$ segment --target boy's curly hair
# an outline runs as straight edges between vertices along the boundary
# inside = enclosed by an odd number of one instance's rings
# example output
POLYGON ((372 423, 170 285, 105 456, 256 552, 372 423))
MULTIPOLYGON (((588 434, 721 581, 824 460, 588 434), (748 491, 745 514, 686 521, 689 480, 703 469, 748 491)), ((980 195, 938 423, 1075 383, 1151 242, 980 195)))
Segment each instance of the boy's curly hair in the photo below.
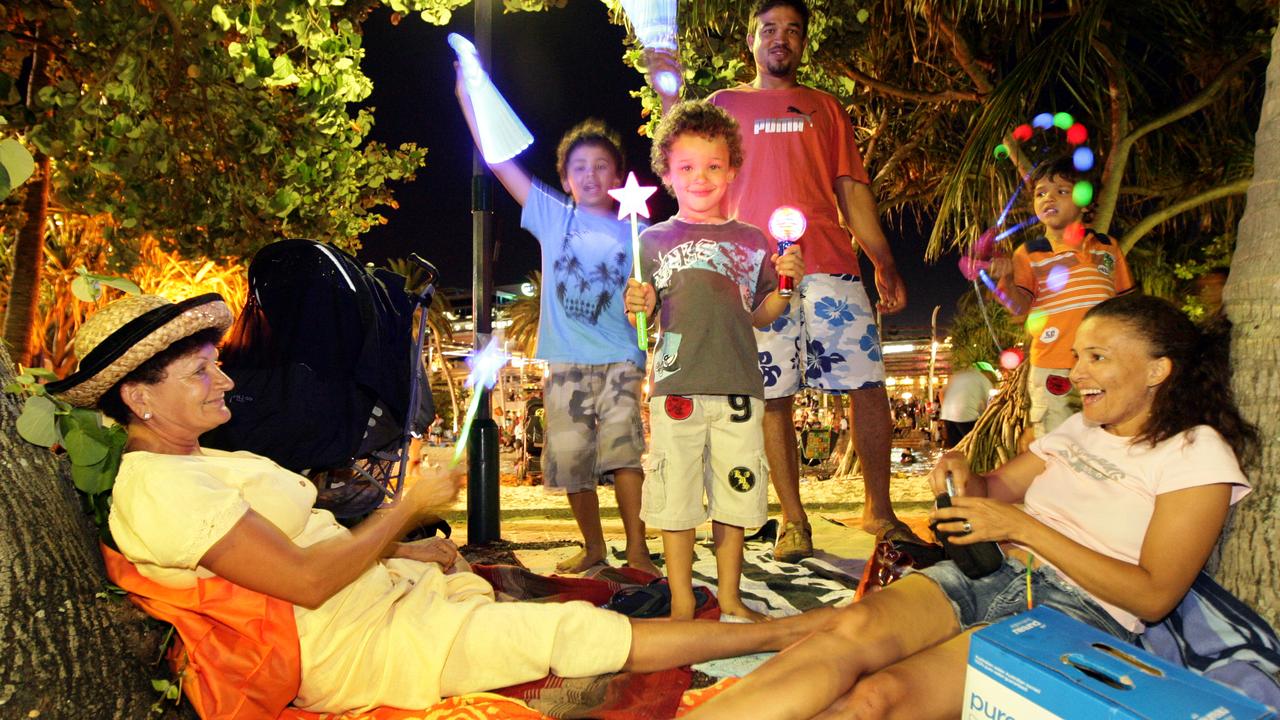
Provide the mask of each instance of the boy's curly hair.
POLYGON ((598 118, 588 118, 572 128, 562 136, 556 151, 558 173, 563 181, 567 176, 567 168, 570 156, 581 144, 594 145, 602 148, 612 156, 619 176, 625 174, 625 159, 620 135, 598 118))
POLYGON ((664 116, 655 132, 651 152, 651 167, 660 178, 669 172, 668 158, 673 144, 681 135, 692 134, 707 140, 723 139, 728 146, 730 168, 741 169, 744 157, 739 125, 736 120, 723 109, 704 100, 681 102, 670 109, 664 116))

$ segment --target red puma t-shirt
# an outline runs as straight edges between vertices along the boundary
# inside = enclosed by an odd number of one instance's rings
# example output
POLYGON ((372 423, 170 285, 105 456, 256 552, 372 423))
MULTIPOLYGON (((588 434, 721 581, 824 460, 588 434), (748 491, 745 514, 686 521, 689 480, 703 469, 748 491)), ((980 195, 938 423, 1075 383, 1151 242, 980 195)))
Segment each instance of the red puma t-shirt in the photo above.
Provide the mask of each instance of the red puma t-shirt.
POLYGON ((728 216, 756 226, 768 233, 768 218, 777 207, 787 205, 800 209, 807 219, 807 228, 800 240, 806 262, 806 273, 859 274, 857 255, 851 236, 841 225, 833 187, 837 177, 846 176, 868 185, 870 181, 853 138, 853 129, 848 116, 833 95, 804 86, 780 89, 758 89, 745 84, 714 93, 709 101, 730 113, 739 122, 744 145, 745 163, 728 191, 728 216))

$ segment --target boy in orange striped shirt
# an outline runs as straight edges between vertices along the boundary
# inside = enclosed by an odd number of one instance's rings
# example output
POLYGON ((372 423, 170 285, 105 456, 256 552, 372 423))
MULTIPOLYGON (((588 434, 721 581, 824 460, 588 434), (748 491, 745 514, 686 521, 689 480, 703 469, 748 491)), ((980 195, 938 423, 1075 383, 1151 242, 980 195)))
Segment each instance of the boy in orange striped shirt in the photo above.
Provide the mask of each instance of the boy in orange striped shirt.
POLYGON ((1078 398, 1067 376, 1074 360, 1071 350, 1076 329, 1086 312, 1096 304, 1134 289, 1132 277, 1119 245, 1106 235, 1087 229, 1073 233, 1068 229, 1076 222, 1084 223, 1085 208, 1077 207, 1072 196, 1073 186, 1086 176, 1075 169, 1070 156, 1055 162, 1045 162, 1035 168, 1029 181, 1033 191, 1033 209, 1045 229, 1043 237, 1028 241, 1014 251, 1012 259, 993 259, 990 271, 1009 301, 1014 315, 1033 314, 1029 329, 1032 333, 1028 387, 1031 404, 1030 417, 1035 437, 1044 437, 1078 409, 1078 398))

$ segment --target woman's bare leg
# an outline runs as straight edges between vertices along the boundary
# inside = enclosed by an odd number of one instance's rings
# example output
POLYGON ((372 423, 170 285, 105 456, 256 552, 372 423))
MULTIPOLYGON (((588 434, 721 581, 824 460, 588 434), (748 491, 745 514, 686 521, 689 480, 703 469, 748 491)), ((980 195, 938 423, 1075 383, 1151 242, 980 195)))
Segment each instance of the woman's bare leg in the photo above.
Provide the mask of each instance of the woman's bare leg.
POLYGON ((709 718, 809 718, 822 711, 850 691, 857 679, 957 635, 960 630, 950 603, 937 585, 923 576, 909 576, 849 607, 840 609, 828 628, 787 649, 720 695, 687 716, 691 720, 709 718))
POLYGON ((974 629, 962 633, 941 644, 922 651, 859 680, 850 691, 815 718, 819 720, 874 718, 878 720, 915 720, 946 719, 958 717, 962 711, 969 644, 974 629))
POLYGON ((830 625, 837 612, 834 608, 820 608, 798 615, 776 619, 772 622, 732 624, 706 620, 632 620, 632 645, 624 670, 638 672, 651 672, 726 657, 733 657, 750 653, 781 650, 830 625))

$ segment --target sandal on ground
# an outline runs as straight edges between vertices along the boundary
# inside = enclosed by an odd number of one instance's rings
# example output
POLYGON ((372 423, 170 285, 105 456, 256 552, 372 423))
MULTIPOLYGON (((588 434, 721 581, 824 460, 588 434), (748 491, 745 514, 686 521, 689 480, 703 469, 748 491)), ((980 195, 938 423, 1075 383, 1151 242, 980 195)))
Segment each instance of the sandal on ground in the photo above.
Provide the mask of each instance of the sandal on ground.
POLYGON ((898 519, 884 523, 875 533, 877 541, 902 542, 924 545, 930 544, 916 534, 909 525, 898 519))
MULTIPOLYGON (((660 578, 648 584, 626 587, 616 591, 607 603, 602 607, 633 618, 648 618, 665 617, 671 615, 671 592, 666 578, 660 578)), ((695 585, 693 589, 695 598, 695 607, 701 608, 710 600, 710 592, 704 587, 695 585)))

